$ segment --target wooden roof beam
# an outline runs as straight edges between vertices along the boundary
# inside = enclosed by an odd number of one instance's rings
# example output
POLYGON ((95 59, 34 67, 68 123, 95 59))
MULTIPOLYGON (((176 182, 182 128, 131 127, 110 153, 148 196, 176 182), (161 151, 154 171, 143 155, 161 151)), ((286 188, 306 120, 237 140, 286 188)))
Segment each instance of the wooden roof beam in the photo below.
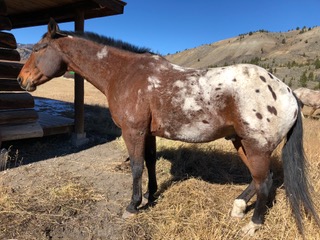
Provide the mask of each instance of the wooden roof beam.
POLYGON ((102 1, 98 4, 95 0, 91 2, 83 2, 71 4, 66 5, 55 8, 36 11, 23 14, 11 15, 9 17, 12 23, 12 28, 18 28, 34 26, 43 25, 47 24, 51 16, 53 18, 58 22, 69 22, 75 20, 76 11, 83 10, 85 19, 95 18, 110 15, 120 14, 123 13, 123 6, 126 4, 118 4, 112 1, 107 3, 109 1, 102 1))
POLYGON ((121 12, 123 11, 123 7, 127 4, 125 2, 121 2, 121 5, 117 4, 119 3, 112 0, 92 0, 95 2, 100 5, 100 6, 105 8, 106 7, 115 11, 116 12, 121 12))

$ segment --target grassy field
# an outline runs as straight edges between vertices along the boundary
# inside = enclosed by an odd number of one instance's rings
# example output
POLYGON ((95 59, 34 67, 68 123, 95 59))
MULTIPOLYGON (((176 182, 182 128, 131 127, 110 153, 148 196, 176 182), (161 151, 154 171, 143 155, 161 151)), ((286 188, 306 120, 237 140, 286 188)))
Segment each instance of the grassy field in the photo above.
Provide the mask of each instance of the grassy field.
MULTIPOLYGON (((251 180, 250 174, 237 155, 230 141, 222 139, 206 144, 188 144, 158 138, 157 143, 157 174, 159 187, 157 204, 126 221, 121 220, 120 213, 115 214, 109 219, 119 230, 113 239, 176 240, 194 239, 202 240, 225 239, 303 239, 299 234, 285 196, 285 191, 282 182, 282 167, 279 158, 281 148, 274 151, 272 168, 276 185, 276 194, 273 206, 268 209, 264 226, 254 236, 249 238, 242 235, 240 229, 249 222, 252 215, 255 199, 250 202, 248 212, 244 219, 238 220, 230 217, 231 208, 234 200, 246 187, 251 180)), ((75 176, 61 173, 61 169, 67 172, 65 162, 58 167, 51 169, 52 175, 46 175, 43 180, 45 184, 38 188, 39 182, 30 182, 26 189, 30 190, 29 195, 16 188, 0 187, 0 234, 19 230, 16 235, 27 236, 31 235, 23 235, 23 231, 49 232, 50 226, 78 224, 84 232, 97 223, 77 218, 82 211, 89 215, 91 211, 93 221, 95 219, 94 210, 102 201, 111 201, 111 197, 107 197, 93 186, 84 184, 79 180, 82 173, 77 172, 75 176), (34 221, 36 217, 44 224, 37 225, 34 221), (34 223, 31 227, 27 223, 34 223), (29 227, 24 230, 25 225, 29 227), (63 183, 58 182, 63 179, 63 183)), ((305 134, 304 141, 309 167, 309 177, 314 189, 314 201, 320 214, 320 120, 305 118, 304 123, 305 134)), ((107 113, 105 97, 90 85, 85 84, 87 94, 92 97, 85 97, 87 106, 95 106, 91 109, 95 114, 87 115, 86 131, 89 136, 95 136, 92 145, 99 135, 114 134, 115 130, 107 113)), ((72 92, 72 81, 63 79, 45 85, 35 92, 35 96, 44 96, 69 102, 73 102, 73 96, 54 87, 61 83, 66 91, 72 92)), ((57 137, 28 144, 28 155, 37 155, 38 149, 57 147, 56 142, 67 145, 69 141, 57 137)), ((315 240, 320 238, 320 229, 312 221, 305 217, 305 239, 315 240)), ((86 168, 94 168, 94 174, 99 175, 102 171, 109 171, 109 174, 118 174, 113 167, 91 165, 86 168)), ((79 156, 70 152, 68 156, 75 162, 80 158, 90 158, 90 153, 79 152, 79 156)), ((28 167, 22 170, 30 179, 38 174, 35 170, 31 171, 28 167)), ((115 142, 120 151, 125 152, 125 146, 120 136, 115 142)), ((12 158, 17 162, 22 161, 18 153, 14 151, 12 158)), ((92 233, 82 239, 102 239, 92 233)), ((121 207, 125 208, 125 203, 117 201, 113 204, 121 207)), ((131 178, 129 170, 121 178, 131 178)), ((43 239, 59 239, 50 237, 45 232, 43 239)), ((144 174, 144 190, 146 187, 146 174, 144 174)), ((17 239, 38 239, 29 237, 17 239)), ((3 181, 8 181, 3 173, 3 181)), ((130 201, 128 196, 124 201, 130 201)), ((104 155, 98 156, 104 159, 104 155)), ((124 190, 118 189, 119 193, 124 190)), ((49 160, 54 162, 54 158, 49 160)))

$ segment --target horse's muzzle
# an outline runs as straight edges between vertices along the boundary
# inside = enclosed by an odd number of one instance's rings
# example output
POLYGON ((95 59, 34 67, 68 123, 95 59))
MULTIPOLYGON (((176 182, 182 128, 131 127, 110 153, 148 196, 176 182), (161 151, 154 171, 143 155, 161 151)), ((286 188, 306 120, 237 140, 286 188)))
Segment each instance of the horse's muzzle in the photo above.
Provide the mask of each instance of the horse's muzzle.
POLYGON ((29 80, 25 81, 28 83, 25 85, 23 85, 23 79, 19 76, 18 75, 17 80, 19 84, 22 89, 30 92, 34 91, 34 90, 37 88, 31 85, 29 80))

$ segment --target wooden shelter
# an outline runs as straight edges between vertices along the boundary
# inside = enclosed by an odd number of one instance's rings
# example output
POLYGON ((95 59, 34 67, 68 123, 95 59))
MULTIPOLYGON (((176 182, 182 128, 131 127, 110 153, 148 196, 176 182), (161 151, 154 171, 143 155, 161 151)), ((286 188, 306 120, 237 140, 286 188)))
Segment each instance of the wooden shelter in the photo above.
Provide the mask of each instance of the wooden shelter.
POLYGON ((74 144, 80 145, 86 141, 84 129, 84 81, 81 76, 75 75, 75 114, 74 121, 69 119, 47 115, 42 113, 37 113, 34 109, 34 98, 28 93, 23 91, 18 84, 16 79, 23 65, 20 61, 20 56, 16 49, 17 45, 15 38, 11 33, 1 31, 26 27, 42 25, 46 25, 51 17, 55 19, 57 23, 75 21, 75 31, 84 31, 84 23, 85 19, 102 17, 119 14, 122 14, 126 3, 119 0, 54 0, 0 0, 0 147, 2 141, 30 138, 69 132, 74 128, 73 140, 74 144))

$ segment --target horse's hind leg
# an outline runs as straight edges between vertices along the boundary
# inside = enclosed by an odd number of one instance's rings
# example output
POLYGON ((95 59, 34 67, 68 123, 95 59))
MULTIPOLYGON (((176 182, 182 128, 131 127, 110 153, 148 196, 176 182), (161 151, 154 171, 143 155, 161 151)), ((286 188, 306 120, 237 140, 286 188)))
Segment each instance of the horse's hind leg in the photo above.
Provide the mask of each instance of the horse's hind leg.
MULTIPOLYGON (((238 218, 242 218, 244 217, 248 201, 255 195, 256 191, 255 186, 253 180, 246 189, 235 199, 231 213, 231 216, 234 217, 238 218)), ((245 151, 238 136, 236 136, 234 140, 232 142, 238 153, 243 162, 247 165, 249 164, 245 151)))
POLYGON ((262 177, 262 175, 256 174, 253 177, 256 189, 257 197, 257 199, 253 215, 250 222, 246 226, 242 228, 242 230, 245 234, 252 235, 253 235, 258 228, 260 228, 264 221, 264 217, 267 209, 267 203, 269 195, 273 182, 272 178, 272 174, 271 173, 266 177, 262 177))
POLYGON ((156 140, 155 136, 147 136, 146 140, 145 151, 145 157, 146 165, 148 173, 148 190, 144 195, 144 197, 149 200, 148 201, 149 204, 155 201, 156 198, 154 196, 157 190, 156 169, 156 140))
POLYGON ((246 234, 253 235, 256 230, 261 226, 264 220, 264 216, 267 208, 267 203, 270 191, 273 183, 272 176, 270 172, 270 165, 271 153, 262 151, 261 152, 257 146, 256 148, 254 143, 249 143, 245 141, 241 141, 238 137, 234 143, 238 151, 240 156, 249 169, 253 179, 253 181, 245 191, 239 196, 241 198, 234 200, 236 201, 240 199, 245 202, 249 200, 256 192, 257 196, 257 200, 255 206, 254 213, 250 223, 242 229, 246 234))

